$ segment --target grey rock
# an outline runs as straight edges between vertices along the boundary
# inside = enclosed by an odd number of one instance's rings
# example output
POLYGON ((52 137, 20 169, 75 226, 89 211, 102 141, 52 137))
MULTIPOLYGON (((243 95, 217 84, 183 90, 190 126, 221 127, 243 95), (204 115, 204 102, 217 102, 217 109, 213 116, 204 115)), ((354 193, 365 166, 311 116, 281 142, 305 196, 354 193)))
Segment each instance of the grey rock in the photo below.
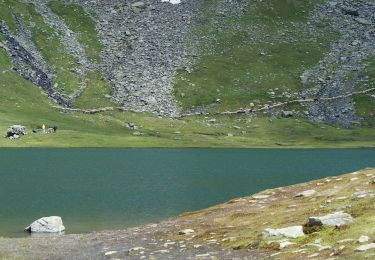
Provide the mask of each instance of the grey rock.
POLYGON ((140 8, 144 8, 145 7, 145 3, 141 1, 137 2, 136 2, 131 5, 133 7, 140 8))
POLYGON ((179 235, 186 235, 195 233, 196 232, 192 229, 183 229, 185 230, 180 230, 179 233, 179 235))
POLYGON ((359 191, 354 193, 352 197, 355 199, 361 199, 371 197, 369 198, 375 197, 375 195, 372 191, 364 190, 363 191, 359 191))
POLYGON ((264 237, 279 237, 292 238, 296 238, 305 236, 305 234, 303 232, 303 227, 301 226, 292 226, 290 227, 283 228, 279 229, 276 229, 266 228, 263 232, 264 237))
POLYGON ((8 138, 12 137, 15 138, 19 138, 21 136, 26 135, 26 127, 25 127, 21 125, 14 125, 9 127, 6 133, 6 137, 8 138))
POLYGON ((363 235, 359 237, 358 242, 361 243, 368 242, 370 238, 367 236, 363 235))
POLYGON ((291 111, 282 111, 282 117, 286 118, 293 117, 294 113, 291 111))
POLYGON ((335 212, 337 213, 329 214, 324 216, 318 217, 309 217, 306 226, 312 227, 313 226, 335 226, 337 227, 351 224, 354 220, 350 214, 342 212, 335 212))
POLYGON ((303 191, 299 193, 296 194, 295 197, 310 197, 316 194, 316 191, 314 190, 306 190, 304 191, 303 191))
POLYGON ((362 245, 356 248, 355 251, 366 251, 371 249, 375 249, 375 243, 369 243, 371 244, 362 245))
POLYGON ((368 20, 363 18, 357 18, 356 21, 361 24, 366 25, 371 25, 372 24, 371 21, 368 20))
POLYGON ((35 221, 29 226, 25 228, 25 231, 32 233, 59 233, 65 230, 61 217, 57 216, 52 216, 48 217, 44 217, 39 219, 35 221))

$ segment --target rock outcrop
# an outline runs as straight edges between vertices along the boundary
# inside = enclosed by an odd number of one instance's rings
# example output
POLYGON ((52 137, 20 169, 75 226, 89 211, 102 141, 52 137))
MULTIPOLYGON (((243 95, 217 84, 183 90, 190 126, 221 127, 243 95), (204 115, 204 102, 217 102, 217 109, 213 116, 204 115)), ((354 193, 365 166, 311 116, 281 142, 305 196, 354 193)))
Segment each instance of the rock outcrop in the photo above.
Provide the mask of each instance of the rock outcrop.
POLYGON ((318 217, 309 217, 306 226, 312 227, 313 226, 330 226, 339 227, 344 225, 348 225, 352 223, 354 221, 351 215, 347 213, 341 212, 335 212, 337 213, 329 214, 324 216, 318 217))
POLYGON ((14 125, 9 127, 6 133, 6 138, 13 139, 19 138, 21 136, 26 135, 26 127, 25 127, 21 125, 14 125))

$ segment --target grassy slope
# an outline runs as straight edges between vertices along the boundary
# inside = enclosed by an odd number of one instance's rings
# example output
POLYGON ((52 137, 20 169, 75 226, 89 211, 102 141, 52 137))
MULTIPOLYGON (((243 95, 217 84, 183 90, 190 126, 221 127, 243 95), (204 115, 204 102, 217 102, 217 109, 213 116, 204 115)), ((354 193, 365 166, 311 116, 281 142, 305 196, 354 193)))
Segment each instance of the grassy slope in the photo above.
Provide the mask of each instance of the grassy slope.
MULTIPOLYGON (((30 130, 44 124, 48 126, 58 126, 58 133, 48 135, 28 135, 18 140, 9 140, 0 138, 0 147, 86 147, 244 147, 375 147, 375 131, 370 128, 338 129, 336 127, 312 123, 301 119, 283 119, 271 120, 265 117, 260 117, 249 120, 243 117, 237 117, 215 116, 218 124, 212 125, 207 122, 208 118, 201 116, 183 118, 179 120, 173 120, 166 118, 160 118, 147 114, 137 114, 117 111, 109 112, 98 115, 67 114, 61 113, 51 107, 51 102, 41 93, 39 89, 17 75, 11 68, 12 66, 3 49, 0 49, 0 133, 5 131, 10 124, 23 124, 30 130), (128 122, 133 122, 140 127, 138 131, 143 135, 134 137, 133 131, 126 127, 128 122)), ((52 29, 45 25, 41 18, 31 5, 22 4, 18 1, 0 0, 0 12, 1 16, 12 30, 16 30, 10 10, 20 14, 22 18, 30 27, 37 45, 42 53, 53 67, 58 66, 64 73, 70 71, 71 57, 63 52, 64 49, 52 29), (37 26, 30 26, 32 20, 37 26)), ((108 84, 103 80, 100 74, 93 72, 86 75, 88 87, 80 97, 73 103, 73 107, 86 108, 92 108, 113 105, 104 95, 110 93, 108 84)), ((63 14, 63 18, 67 24, 73 24, 76 18, 67 14, 69 9, 78 9, 78 16, 82 10, 73 5, 58 5, 61 10, 55 11, 63 14)), ((84 42, 88 39, 93 39, 93 22, 88 25, 75 27, 75 31, 89 34, 82 38, 84 42)), ((228 100, 236 100, 236 91, 231 92, 227 89, 228 100)), ((65 84, 70 84, 78 79, 65 74, 68 78, 65 84)), ((265 58, 265 65, 257 64, 262 68, 269 71, 267 63, 272 61, 265 58)), ((240 50, 247 52, 258 52, 248 46, 240 50)), ((56 70, 57 80, 65 78, 56 70)), ((292 64, 299 59, 294 56, 292 64)), ((88 16, 79 21, 87 21, 88 16)), ((293 79, 298 74, 294 74, 289 80, 293 79)), ((243 75, 242 71, 238 71, 239 76, 243 75)), ((77 22, 78 26, 84 22, 77 22)), ((275 70, 281 72, 280 68, 275 70)))
POLYGON ((319 37, 306 30, 307 15, 320 0, 289 1, 285 0, 276 1, 272 0, 252 1, 243 15, 234 17, 231 16, 219 19, 217 23, 211 22, 215 17, 217 1, 207 1, 196 24, 193 33, 202 37, 215 37, 215 41, 207 46, 197 46, 204 50, 208 48, 212 50, 201 58, 195 69, 192 73, 180 72, 174 93, 184 108, 215 102, 218 97, 224 102, 216 110, 232 109, 249 106, 250 102, 264 102, 270 100, 266 92, 270 89, 278 88, 277 94, 286 91, 292 93, 299 90, 302 71, 316 64, 329 49, 332 41, 337 37, 336 33, 328 30, 324 24, 310 24, 311 28, 319 32, 319 37), (218 26, 224 29, 217 30, 218 26))
POLYGON ((59 1, 54 0, 49 2, 49 6, 54 13, 61 17, 69 28, 74 32, 79 34, 78 40, 84 47, 87 55, 91 60, 96 62, 100 61, 100 52, 102 48, 101 43, 98 41, 95 29, 95 24, 89 15, 84 10, 82 6, 75 4, 64 4, 59 1))
POLYGON ((8 0, 0 0, 0 4, 1 16, 5 21, 8 27, 14 32, 16 32, 16 26, 12 14, 13 13, 19 16, 31 32, 33 41, 45 60, 48 64, 55 75, 54 82, 59 90, 67 94, 71 93, 78 87, 80 79, 79 75, 73 71, 78 66, 77 61, 73 57, 66 53, 62 44, 59 39, 58 34, 55 30, 44 23, 43 19, 35 10, 32 4, 24 4, 18 1, 8 0))
MULTIPOLYGON (((375 169, 367 169, 358 172, 337 177, 331 177, 306 183, 269 190, 251 196, 233 200, 227 203, 215 206, 198 212, 188 213, 180 217, 181 220, 189 220, 189 226, 180 227, 180 229, 191 228, 195 230, 195 243, 206 244, 207 240, 216 239, 221 247, 237 249, 249 248, 261 250, 271 255, 276 253, 275 257, 279 259, 302 259, 311 255, 318 254, 311 259, 326 259, 333 256, 342 259, 363 259, 368 256, 374 256, 373 251, 361 252, 353 251, 361 244, 357 240, 362 234, 370 237, 369 244, 375 240, 374 218, 375 206, 372 198, 355 199, 352 195, 357 191, 369 191, 375 194, 375 186, 371 181, 375 176, 375 169), (297 225, 304 225, 309 216, 320 216, 332 213, 341 209, 354 217, 354 223, 346 227, 338 228, 329 227, 318 229, 302 238, 288 240, 296 244, 281 250, 278 249, 279 244, 275 241, 283 239, 264 239, 262 233, 265 228, 280 228, 297 225), (300 198, 294 197, 298 192, 313 189, 318 192, 312 197, 300 198), (330 246, 331 248, 319 251, 318 246, 312 246, 316 239, 321 239, 320 246, 330 246), (337 242, 344 239, 354 239, 345 243, 337 242), (341 245, 345 247, 340 249, 341 245)), ((170 239, 179 239, 174 234, 170 239)))

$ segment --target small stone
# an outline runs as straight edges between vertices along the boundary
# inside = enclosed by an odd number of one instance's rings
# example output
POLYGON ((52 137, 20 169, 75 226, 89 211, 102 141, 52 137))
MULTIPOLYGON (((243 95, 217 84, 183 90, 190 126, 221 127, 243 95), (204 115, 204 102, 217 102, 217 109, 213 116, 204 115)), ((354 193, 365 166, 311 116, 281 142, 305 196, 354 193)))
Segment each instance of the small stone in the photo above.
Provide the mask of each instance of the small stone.
POLYGON ((179 233, 179 235, 187 235, 195 233, 196 232, 192 229, 183 229, 185 230, 180 230, 179 233))
POLYGON ((112 255, 117 253, 117 251, 108 251, 107 253, 106 251, 104 255, 107 256, 112 255))
POLYGON ((369 243, 371 244, 362 245, 356 248, 355 251, 366 251, 371 249, 375 249, 375 243, 369 243))
POLYGON ((367 20, 363 18, 356 18, 355 20, 359 23, 365 25, 371 25, 372 24, 371 21, 367 20))
POLYGON ((291 111, 282 111, 282 117, 286 118, 293 117, 294 113, 291 111))
POLYGON ((194 256, 197 258, 208 257, 211 255, 207 253, 203 254, 198 254, 194 256))
POLYGON ((308 190, 301 192, 295 195, 295 197, 310 197, 314 195, 315 193, 316 195, 316 191, 314 190, 308 190))
POLYGON ((365 190, 363 191, 359 191, 354 193, 353 196, 354 199, 362 199, 368 197, 374 197, 375 195, 372 191, 369 191, 365 190))
POLYGON ((144 8, 145 7, 145 3, 140 1, 138 2, 136 2, 131 5, 132 7, 139 8, 144 8))
POLYGON ((177 243, 175 242, 166 242, 165 244, 164 242, 164 247, 167 247, 171 245, 175 245, 177 243))
POLYGON ((256 199, 266 199, 270 197, 270 195, 254 195, 253 198, 256 199))
POLYGON ((302 237, 306 234, 303 233, 303 227, 301 226, 290 226, 292 227, 288 227, 279 229, 274 229, 268 228, 263 231, 263 235, 266 237, 280 237, 293 238, 302 237))
POLYGON ((359 237, 358 242, 361 243, 368 242, 370 238, 367 236, 363 235, 359 237))
POLYGON ((279 249, 283 249, 291 245, 297 244, 289 241, 283 241, 279 243, 279 249))

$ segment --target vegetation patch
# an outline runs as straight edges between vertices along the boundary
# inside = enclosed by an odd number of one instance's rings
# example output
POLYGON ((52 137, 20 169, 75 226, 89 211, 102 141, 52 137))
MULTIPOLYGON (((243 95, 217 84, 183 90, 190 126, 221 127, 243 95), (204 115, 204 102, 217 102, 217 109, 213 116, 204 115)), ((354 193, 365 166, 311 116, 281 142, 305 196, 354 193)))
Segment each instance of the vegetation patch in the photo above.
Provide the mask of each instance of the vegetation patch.
POLYGON ((277 1, 268 0, 264 1, 249 2, 242 16, 220 16, 214 6, 218 5, 217 1, 207 1, 203 7, 200 15, 192 32, 193 37, 210 40, 202 40, 204 44, 192 47, 200 49, 201 57, 193 72, 179 71, 175 88, 175 95, 185 109, 214 102, 218 99, 222 100, 222 104, 213 110, 223 110, 249 106, 251 102, 266 102, 270 100, 268 93, 270 89, 291 94, 299 90, 301 85, 300 76, 304 70, 313 66, 330 50, 330 44, 339 36, 330 30, 325 24, 311 22, 307 28, 306 24, 309 16, 315 5, 323 1, 318 0, 310 1, 277 1))
POLYGON ((115 106, 115 104, 111 102, 108 96, 110 93, 110 87, 106 80, 103 78, 99 72, 95 71, 96 72, 91 72, 87 73, 86 77, 86 83, 87 87, 79 97, 74 100, 72 106, 76 108, 87 109, 98 108, 110 106, 115 106))
POLYGON ((78 34, 78 39, 80 43, 84 46, 86 54, 90 60, 96 62, 100 62, 100 53, 102 46, 97 37, 97 34, 95 28, 95 23, 92 19, 90 15, 86 13, 83 7, 77 4, 69 3, 69 4, 54 0, 49 2, 49 6, 53 12, 54 12, 62 18, 67 26, 74 32, 78 34))

